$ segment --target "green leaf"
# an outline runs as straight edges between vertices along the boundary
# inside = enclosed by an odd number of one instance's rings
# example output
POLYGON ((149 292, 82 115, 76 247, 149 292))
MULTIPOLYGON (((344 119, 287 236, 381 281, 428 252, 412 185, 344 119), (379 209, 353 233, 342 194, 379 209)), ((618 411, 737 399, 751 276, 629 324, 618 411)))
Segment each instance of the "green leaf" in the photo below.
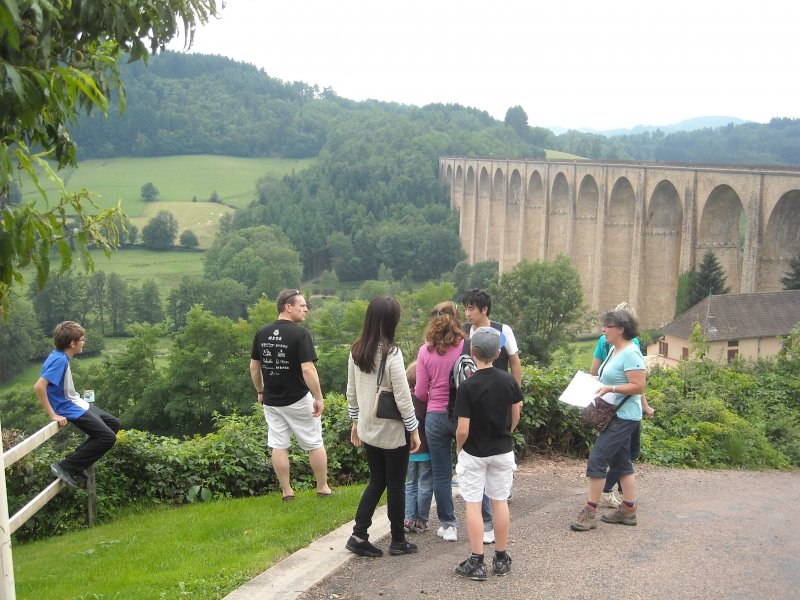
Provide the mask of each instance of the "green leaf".
POLYGON ((11 83, 13 89, 20 102, 25 102, 25 91, 23 85, 22 79, 17 69, 8 63, 4 63, 3 66, 7 76, 11 83))

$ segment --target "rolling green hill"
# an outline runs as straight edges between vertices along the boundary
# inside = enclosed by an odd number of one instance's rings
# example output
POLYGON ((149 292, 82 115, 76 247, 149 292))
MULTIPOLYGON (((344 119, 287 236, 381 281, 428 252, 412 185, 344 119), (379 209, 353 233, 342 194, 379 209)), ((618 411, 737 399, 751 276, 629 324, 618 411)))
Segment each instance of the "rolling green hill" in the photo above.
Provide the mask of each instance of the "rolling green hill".
MULTIPOLYGON (((238 208, 246 207, 256 197, 256 181, 266 175, 281 175, 300 171, 314 163, 315 159, 248 158, 226 156, 195 155, 140 158, 126 157, 80 161, 78 168, 65 170, 61 174, 68 189, 76 191, 84 187, 96 195, 95 202, 101 207, 115 206, 118 198, 122 198, 124 210, 131 217, 144 216, 147 203, 141 199, 141 186, 151 181, 160 191, 158 201, 189 202, 196 197, 197 201, 208 201, 212 193, 216 191, 222 203, 238 208)), ((29 197, 35 197, 33 192, 28 192, 29 197)))

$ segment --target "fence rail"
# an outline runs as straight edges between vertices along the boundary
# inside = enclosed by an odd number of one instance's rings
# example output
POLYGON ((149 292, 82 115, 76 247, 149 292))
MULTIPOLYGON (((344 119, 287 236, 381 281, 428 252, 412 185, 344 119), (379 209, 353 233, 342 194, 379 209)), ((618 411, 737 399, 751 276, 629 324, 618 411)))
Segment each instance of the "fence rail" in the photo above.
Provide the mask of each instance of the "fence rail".
POLYGON ((51 421, 50 423, 7 451, 2 453, 2 462, 0 470, 0 573, 2 577, 0 588, 0 600, 16 600, 11 547, 11 535, 64 488, 65 484, 59 479, 52 482, 14 515, 10 519, 8 512, 8 499, 5 475, 5 469, 37 448, 59 432, 60 428, 57 422, 51 421))
POLYGON ((3 462, 6 469, 17 461, 22 458, 59 432, 59 426, 57 422, 51 421, 48 425, 39 430, 18 444, 3 453, 3 462))

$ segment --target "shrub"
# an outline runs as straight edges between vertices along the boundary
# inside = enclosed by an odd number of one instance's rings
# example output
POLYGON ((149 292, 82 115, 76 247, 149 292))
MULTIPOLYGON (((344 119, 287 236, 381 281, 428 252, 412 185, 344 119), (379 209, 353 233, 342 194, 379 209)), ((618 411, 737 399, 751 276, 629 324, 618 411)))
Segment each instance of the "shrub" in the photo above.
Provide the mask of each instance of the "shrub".
MULTIPOLYGON (((207 435, 181 440, 136 430, 121 430, 115 448, 96 465, 98 523, 108 519, 124 508, 136 503, 159 503, 178 504, 222 497, 238 497, 265 494, 279 489, 266 444, 266 427, 261 410, 250 415, 215 416, 216 431, 207 435)), ((363 454, 350 443, 350 423, 344 396, 330 393, 323 416, 323 432, 328 458, 330 478, 334 484, 347 484, 366 479, 368 471, 363 454)), ((20 540, 41 538, 82 527, 86 520, 86 490, 78 489, 65 491, 36 514, 14 535, 20 540)), ((9 505, 11 515, 29 501, 34 493, 53 481, 49 466, 63 454, 54 443, 49 442, 10 467, 7 473, 9 505)), ((290 453, 293 485, 300 488, 314 486, 314 480, 307 453, 299 449, 294 441, 290 453)), ((77 436, 58 436, 61 448, 78 444, 77 436)), ((15 444, 17 439, 8 439, 9 446, 15 444)), ((14 438, 13 433, 4 432, 5 437, 14 438)))

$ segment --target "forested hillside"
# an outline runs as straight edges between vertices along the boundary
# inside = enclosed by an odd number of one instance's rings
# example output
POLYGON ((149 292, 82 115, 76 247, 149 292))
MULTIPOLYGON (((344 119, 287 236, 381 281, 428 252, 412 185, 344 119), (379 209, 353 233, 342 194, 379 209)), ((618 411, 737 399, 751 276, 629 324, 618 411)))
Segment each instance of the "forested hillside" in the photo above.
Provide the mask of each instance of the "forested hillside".
POLYGON ((417 135, 445 134, 444 152, 455 154, 535 158, 544 147, 594 159, 795 165, 800 163, 800 120, 776 117, 768 124, 751 123, 668 133, 659 130, 612 137, 572 130, 557 136, 547 129, 528 126, 537 122, 535 110, 511 107, 504 124, 483 111, 456 105, 429 105, 421 108, 393 103, 355 102, 337 96, 335 91, 300 82, 286 82, 269 77, 263 70, 219 56, 190 55, 168 52, 152 58, 148 66, 136 62, 121 69, 127 92, 127 109, 121 117, 115 110, 109 118, 84 118, 73 132, 82 159, 115 156, 156 156, 186 154, 224 154, 236 156, 282 156, 287 158, 316 156, 324 149, 331 133, 362 115, 378 115, 385 122, 403 118, 424 125, 417 135))
MULTIPOLYGON (((420 107, 373 101, 353 102, 312 84, 278 81, 255 67, 218 56, 190 55, 168 52, 152 58, 147 68, 138 63, 122 69, 127 89, 127 111, 122 115, 84 118, 74 132, 81 158, 109 156, 156 156, 199 153, 250 156, 319 157, 315 167, 280 179, 262 179, 258 184, 258 201, 224 224, 225 232, 260 226, 279 226, 299 253, 306 279, 332 269, 340 280, 353 281, 376 278, 383 264, 385 275, 425 280, 452 269, 461 257, 455 216, 449 212, 447 197, 436 177, 437 156, 448 155, 542 158, 546 147, 593 159, 723 163, 800 164, 800 120, 775 119, 767 125, 749 124, 667 134, 659 131, 610 138, 572 131, 556 136, 547 129, 529 126, 537 118, 519 106, 510 107, 503 123, 477 109, 454 105, 433 104, 420 107)), ((243 243, 221 235, 211 253, 231 254, 226 245, 243 243)))

